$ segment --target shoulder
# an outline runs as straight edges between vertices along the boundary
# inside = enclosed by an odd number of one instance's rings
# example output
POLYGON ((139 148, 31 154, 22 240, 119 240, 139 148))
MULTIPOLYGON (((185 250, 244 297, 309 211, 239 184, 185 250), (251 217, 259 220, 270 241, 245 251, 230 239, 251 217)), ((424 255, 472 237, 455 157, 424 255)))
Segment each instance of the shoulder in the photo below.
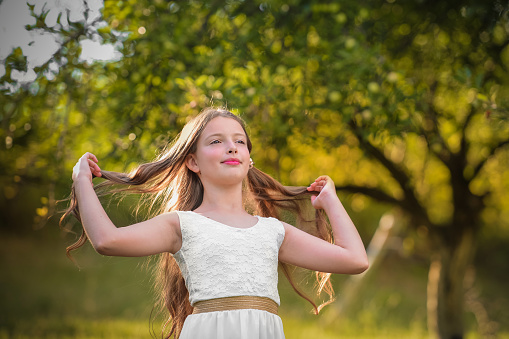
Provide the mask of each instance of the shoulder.
POLYGON ((284 230, 285 234, 291 232, 295 229, 297 228, 292 225, 282 221, 277 220, 281 223, 281 224, 284 230))
POLYGON ((191 211, 185 211, 175 210, 177 211, 167 212, 167 213, 172 215, 168 217, 172 219, 172 222, 176 223, 181 229, 185 224, 189 224, 188 220, 192 218, 194 213, 191 211))
POLYGON ((261 218, 265 221, 265 224, 270 226, 270 230, 271 228, 275 233, 277 237, 278 246, 280 246, 282 243, 285 237, 286 232, 286 228, 285 223, 276 218, 272 217, 258 217, 261 218))
POLYGON ((277 227, 277 229, 281 231, 283 234, 290 233, 294 232, 295 230, 299 231, 299 229, 292 225, 273 217, 261 217, 264 219, 268 222, 277 227))
POLYGON ((169 212, 165 212, 155 217, 161 219, 163 223, 165 223, 167 227, 176 233, 180 235, 181 231, 180 230, 180 222, 179 213, 177 211, 173 211, 169 212))
POLYGON ((179 222, 179 211, 173 211, 169 212, 165 212, 159 215, 159 217, 163 219, 170 224, 177 226, 178 226, 179 222))
POLYGON ((187 211, 175 210, 177 211, 166 212, 169 223, 170 221, 178 232, 179 236, 185 235, 191 232, 195 229, 194 225, 201 221, 196 219, 196 213, 192 211, 187 211))
POLYGON ((286 241, 288 238, 292 238, 295 236, 304 235, 308 235, 307 233, 300 229, 296 227, 295 226, 282 221, 280 221, 281 224, 284 229, 285 238, 285 242, 288 242, 286 241))
POLYGON ((279 228, 284 230, 284 222, 283 222, 278 219, 274 217, 263 217, 259 216, 257 217, 261 219, 265 221, 264 222, 269 224, 273 226, 277 226, 279 228))
POLYGON ((169 231, 173 236, 172 239, 173 239, 172 248, 170 251, 171 253, 175 253, 179 250, 182 245, 182 236, 181 223, 179 215, 180 215, 178 211, 167 212, 163 213, 156 217, 161 219, 166 226, 169 231))

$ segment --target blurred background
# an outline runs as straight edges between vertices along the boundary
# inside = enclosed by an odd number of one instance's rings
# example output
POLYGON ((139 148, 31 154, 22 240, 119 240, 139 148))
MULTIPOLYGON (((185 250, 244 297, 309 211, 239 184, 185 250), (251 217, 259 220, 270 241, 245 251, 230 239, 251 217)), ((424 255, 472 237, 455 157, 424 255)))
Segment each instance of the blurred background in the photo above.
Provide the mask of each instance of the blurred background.
MULTIPOLYGON (((256 166, 288 185, 307 185, 322 173, 333 177, 339 195, 357 225, 370 255, 371 267, 363 276, 332 276, 338 299, 315 317, 309 304, 292 291, 284 276, 280 277, 281 313, 287 338, 509 338, 509 84, 509 3, 504 0, 435 1, 303 1, 164 1, 0 0, 0 268, 0 338, 147 338, 153 303, 151 261, 146 258, 110 258, 97 255, 89 245, 74 253, 79 268, 65 257, 65 247, 77 239, 79 225, 69 218, 59 230, 58 221, 70 190, 72 166, 86 150, 96 154, 102 169, 126 172, 139 163, 151 161, 164 144, 173 139, 190 117, 209 105, 225 106, 246 120, 254 146, 252 156, 256 166)), ((141 220, 133 215, 134 195, 121 202, 105 199, 105 208, 119 227, 141 220)), ((312 290, 308 273, 299 272, 304 290, 312 290)))

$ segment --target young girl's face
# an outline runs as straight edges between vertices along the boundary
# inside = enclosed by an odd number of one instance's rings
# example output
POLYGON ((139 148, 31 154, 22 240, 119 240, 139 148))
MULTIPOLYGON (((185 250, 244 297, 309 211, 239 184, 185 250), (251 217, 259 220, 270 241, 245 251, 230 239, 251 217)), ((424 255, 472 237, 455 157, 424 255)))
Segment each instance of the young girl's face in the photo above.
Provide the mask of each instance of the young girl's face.
POLYGON ((189 156, 187 164, 192 171, 198 173, 203 183, 209 182, 219 184, 235 184, 241 182, 246 176, 249 169, 250 161, 250 155, 247 144, 247 137, 241 125, 233 119, 222 117, 216 117, 207 124, 198 140, 196 153, 189 156))

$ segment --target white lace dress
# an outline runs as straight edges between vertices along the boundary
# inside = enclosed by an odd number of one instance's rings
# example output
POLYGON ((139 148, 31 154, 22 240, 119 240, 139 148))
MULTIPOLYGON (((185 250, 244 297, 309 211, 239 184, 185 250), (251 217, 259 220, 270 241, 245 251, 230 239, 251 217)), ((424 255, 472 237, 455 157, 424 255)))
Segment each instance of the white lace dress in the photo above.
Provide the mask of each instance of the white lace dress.
MULTIPOLYGON (((278 219, 258 217, 258 222, 250 228, 236 228, 223 224, 191 211, 178 211, 182 236, 182 247, 174 256, 182 272, 188 290, 191 306, 199 301, 232 296, 253 296, 268 297, 280 305, 280 300, 277 288, 278 280, 278 253, 285 234, 284 227, 278 219)), ((280 317, 267 311, 249 309, 190 314, 186 319, 179 339, 284 339, 283 326, 280 317)))

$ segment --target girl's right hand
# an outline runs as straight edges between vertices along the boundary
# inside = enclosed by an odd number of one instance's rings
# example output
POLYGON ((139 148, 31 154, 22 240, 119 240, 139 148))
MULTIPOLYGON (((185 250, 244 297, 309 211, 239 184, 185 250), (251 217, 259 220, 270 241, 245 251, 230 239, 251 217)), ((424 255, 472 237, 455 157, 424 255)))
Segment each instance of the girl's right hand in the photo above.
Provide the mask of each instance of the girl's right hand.
POLYGON ((93 175, 97 177, 101 177, 101 170, 97 164, 98 160, 94 154, 87 152, 80 158, 74 167, 72 177, 73 181, 83 178, 88 178, 92 183, 93 175))

